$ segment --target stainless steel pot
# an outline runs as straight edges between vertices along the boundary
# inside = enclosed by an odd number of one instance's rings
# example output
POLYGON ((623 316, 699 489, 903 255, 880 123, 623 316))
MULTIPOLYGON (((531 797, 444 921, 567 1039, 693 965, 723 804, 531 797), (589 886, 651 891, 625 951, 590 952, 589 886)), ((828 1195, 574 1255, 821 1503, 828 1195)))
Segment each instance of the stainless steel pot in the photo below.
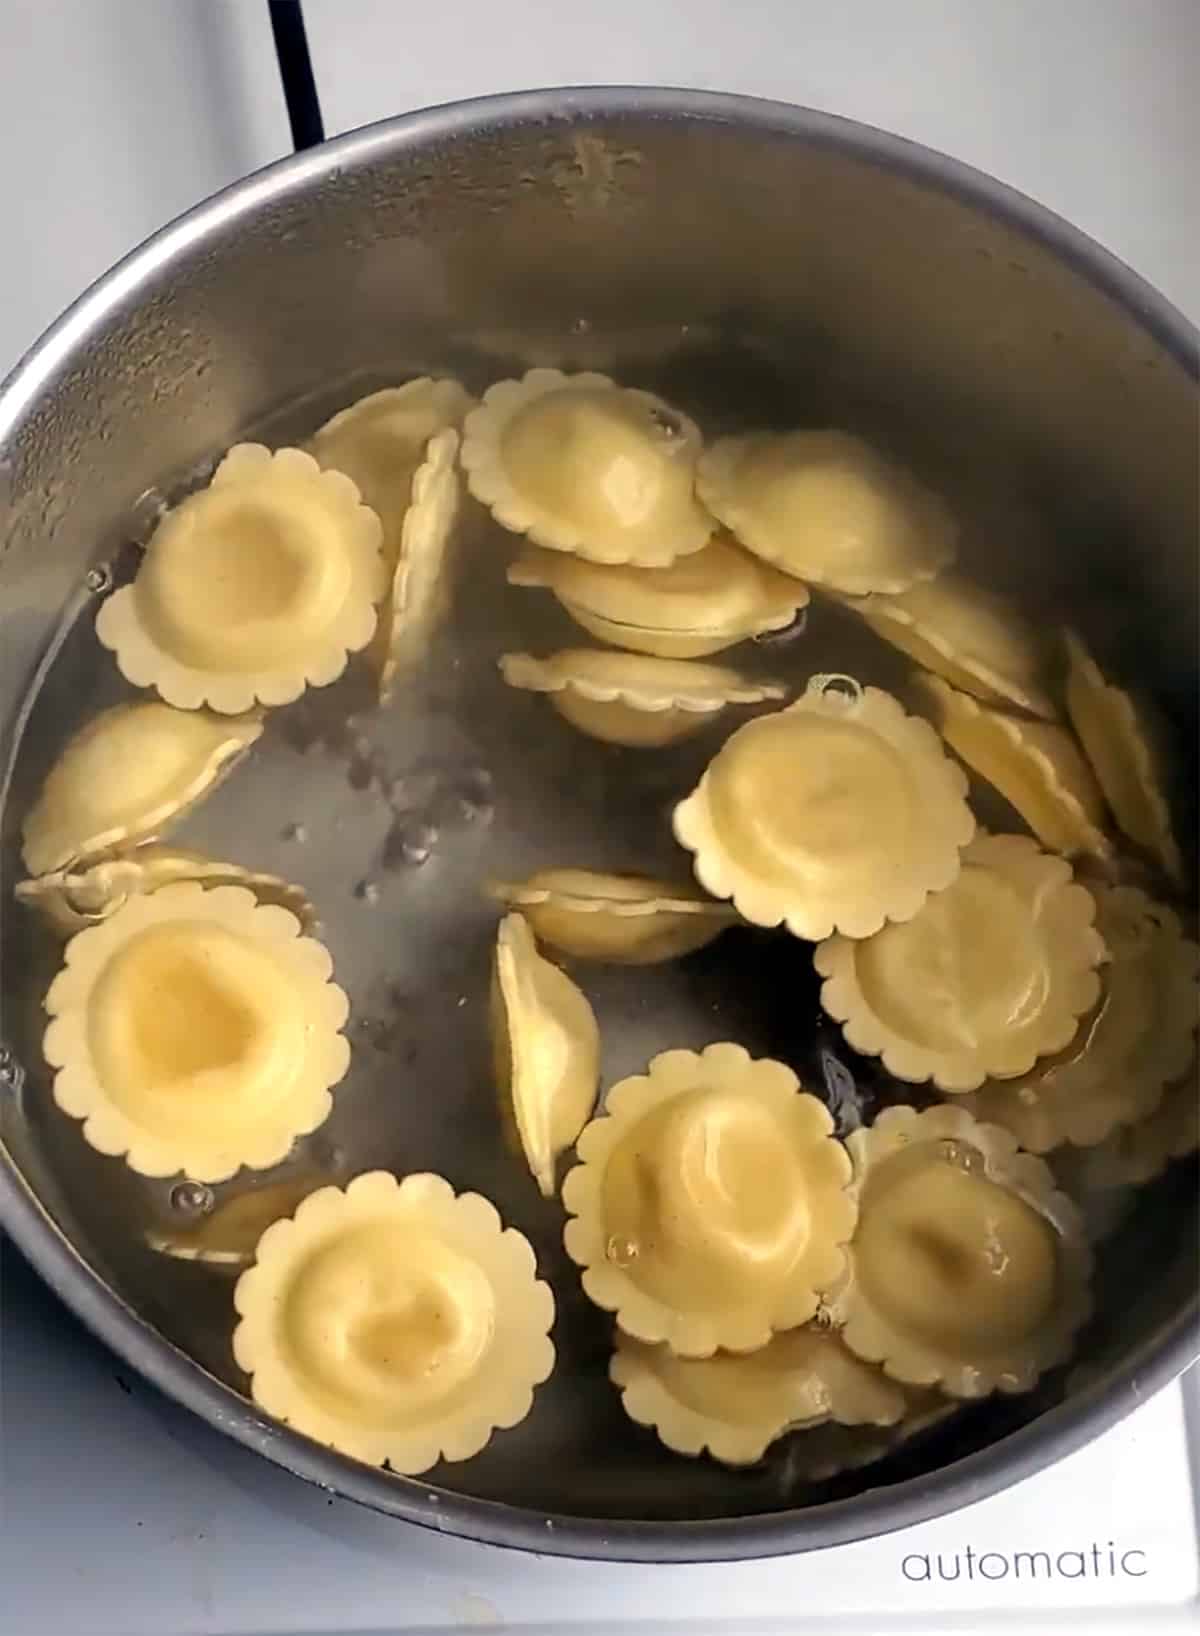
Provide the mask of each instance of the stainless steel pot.
MULTIPOLYGON (((534 361, 604 368, 677 397, 711 425, 819 418, 876 432, 939 476, 969 518, 968 562, 1048 615, 1071 614, 1111 661, 1159 695, 1183 749, 1185 826, 1194 817, 1197 654, 1196 337, 1182 318, 1124 267, 1048 212, 952 161, 857 125, 769 103, 676 91, 588 90, 508 96, 420 113, 359 132, 250 178, 167 228, 99 283, 41 340, 0 393, 0 712, 4 752, 0 1217, 14 1240, 68 1305, 147 1378, 236 1438, 301 1475, 399 1517, 538 1551, 649 1559, 706 1559, 792 1551, 864 1537, 969 1503, 1081 1445, 1183 1369, 1197 1353, 1196 1171, 1184 1164, 1139 1197, 1102 1252, 1098 1314, 1073 1369, 1026 1398, 990 1402, 878 1468, 799 1490, 778 1463, 744 1475, 672 1458, 624 1424, 602 1385, 605 1343, 557 1252, 558 1216, 504 1176, 471 1074, 474 1026, 437 1009, 479 977, 457 921, 437 919, 458 867, 406 881, 400 918, 374 919, 340 876, 332 937, 356 1000, 368 1014, 385 957, 404 970, 407 925, 428 972, 408 989, 456 1041, 430 1056, 396 1008, 370 1050, 375 1078, 333 1130, 323 1164, 432 1164, 495 1193, 548 1260, 570 1331, 560 1378, 530 1421, 473 1461, 419 1482, 360 1467, 265 1420, 246 1400, 228 1352, 229 1282, 152 1256, 136 1240, 136 1223, 172 1207, 166 1186, 117 1178, 52 1108, 38 1049, 40 995, 52 958, 11 904, 19 817, 67 722, 92 709, 109 681, 80 610, 145 530, 158 504, 240 435, 298 436, 357 389, 433 368, 481 383, 534 361), (382 1084, 410 1100, 394 1131, 377 1115, 382 1084)), ((279 827, 313 808, 330 825, 345 778, 295 754, 295 739, 268 752, 259 805, 213 808, 216 838, 235 849, 254 810, 261 864, 281 863, 279 827)), ((434 776, 478 774, 494 707, 443 677, 413 717, 397 716, 390 749, 434 776)), ((702 968, 697 981, 754 1038, 779 1025, 760 1010, 772 993, 788 1019, 803 1009, 776 952, 758 969, 702 968)), ((469 637, 477 648, 499 620, 499 579, 483 548, 470 574, 469 637)), ((633 1060, 656 993, 643 978, 642 996, 615 999, 633 1060)), ((318 867, 329 884, 355 843, 330 831, 318 867)), ((656 789, 642 786, 613 829, 641 820, 656 789)), ((535 820, 514 792, 509 841, 535 820)), ((340 752, 319 721, 308 723, 334 762, 340 752)), ((570 806, 561 766, 555 799, 570 806)))

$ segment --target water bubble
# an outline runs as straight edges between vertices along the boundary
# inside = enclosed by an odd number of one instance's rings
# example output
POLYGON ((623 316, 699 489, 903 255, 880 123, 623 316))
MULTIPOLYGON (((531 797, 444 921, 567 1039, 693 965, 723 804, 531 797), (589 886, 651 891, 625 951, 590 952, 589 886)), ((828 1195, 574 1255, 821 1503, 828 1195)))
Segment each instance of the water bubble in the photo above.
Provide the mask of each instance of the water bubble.
POLYGON ((618 1235, 611 1235, 607 1241, 605 1248, 606 1259, 615 1265, 621 1267, 628 1266, 638 1258, 639 1248, 637 1242, 618 1235))
POLYGON ((397 823, 384 844, 384 867, 419 867, 426 863, 431 855, 438 838, 438 832, 433 826, 419 822, 407 824, 397 823))
POLYGON ((24 1077, 23 1070, 14 1053, 6 1047, 0 1047, 0 1088, 18 1094, 22 1088, 24 1077))
POLYGON ((293 842, 297 844, 304 844, 307 839, 307 830, 301 822, 293 822, 286 825, 281 832, 281 838, 286 841, 293 842))
POLYGON ((85 577, 85 584, 88 591, 96 596, 106 593, 111 587, 113 582, 113 576, 110 568, 105 564, 95 566, 89 570, 85 577))
POLYGON ((365 879, 358 882, 354 888, 354 896, 370 905, 376 905, 380 901, 381 892, 378 883, 369 879, 365 879))
POLYGON ((862 698, 862 688, 854 677, 838 673, 815 676, 809 684, 809 692, 815 692, 824 702, 845 708, 849 708, 859 703, 862 698))
POLYGON ((206 1214, 214 1207, 214 1195, 211 1188, 201 1183, 186 1180, 177 1184, 172 1188, 169 1199, 171 1208, 181 1214, 192 1216, 206 1214))
POLYGON ((970 1173, 979 1171, 983 1166, 983 1155, 969 1144, 952 1139, 945 1139, 937 1143, 939 1155, 944 1161, 963 1171, 970 1173))
POLYGON ((335 1142, 326 1137, 319 1137, 313 1140, 312 1155, 319 1168, 331 1171, 338 1171, 346 1162, 346 1150, 335 1142))

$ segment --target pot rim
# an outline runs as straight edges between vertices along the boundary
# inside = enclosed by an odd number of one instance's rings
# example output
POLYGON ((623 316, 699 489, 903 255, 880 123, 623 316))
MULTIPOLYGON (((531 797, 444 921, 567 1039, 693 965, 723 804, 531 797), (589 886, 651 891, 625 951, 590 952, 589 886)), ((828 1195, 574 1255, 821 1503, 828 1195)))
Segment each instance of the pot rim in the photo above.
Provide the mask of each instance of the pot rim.
MULTIPOLYGON (((1046 1467, 1105 1431, 1200 1357, 1200 1296, 1181 1310, 1118 1380, 1085 1390, 987 1447, 941 1469, 848 1499, 777 1513, 695 1521, 628 1521, 548 1514, 505 1502, 484 1500, 361 1465, 271 1420, 148 1325, 86 1264, 37 1199, 11 1157, 0 1147, 0 1222, 47 1284, 94 1334, 155 1386, 247 1447, 312 1483, 396 1518, 488 1543, 546 1554, 643 1562, 697 1562, 756 1558, 823 1548, 878 1536, 965 1507, 1046 1467)), ((1036 241, 1119 306, 1194 378, 1199 374, 1199 332, 1176 308, 1126 265, 1053 212, 974 168, 919 144, 846 118, 754 97, 686 89, 599 86, 505 93, 442 105, 372 124, 280 161, 230 186, 160 230, 90 287, 34 344, 0 388, 0 444, 114 308, 138 293, 161 268, 212 234, 351 165, 473 131, 631 115, 738 126, 825 146, 954 195, 1036 241)))

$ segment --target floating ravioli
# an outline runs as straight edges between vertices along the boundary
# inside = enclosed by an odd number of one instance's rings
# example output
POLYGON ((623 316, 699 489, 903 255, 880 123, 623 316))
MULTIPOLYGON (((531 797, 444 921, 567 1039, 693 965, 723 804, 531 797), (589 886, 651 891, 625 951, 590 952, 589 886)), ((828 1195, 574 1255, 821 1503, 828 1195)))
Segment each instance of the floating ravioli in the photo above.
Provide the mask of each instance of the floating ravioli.
POLYGON ((770 1444, 787 1431, 834 1422, 849 1425, 891 1425, 904 1415, 908 1402, 903 1392, 877 1369, 853 1356, 834 1332, 810 1325, 777 1334, 763 1347, 751 1353, 718 1352, 707 1358, 682 1358, 663 1345, 650 1345, 619 1333, 609 1372, 631 1420, 654 1429, 665 1446, 686 1456, 707 1453, 730 1465, 757 1462, 770 1444))
POLYGON ((963 761, 1006 799, 1048 849, 1070 857, 1083 853, 1107 861, 1113 854, 1113 845, 1104 828, 1105 806, 1101 791, 1071 732, 1055 724, 1027 719, 985 705, 934 676, 920 674, 914 682, 942 736, 963 761))
POLYGON ((906 714, 893 696, 844 676, 814 676, 804 696, 786 709, 748 723, 727 740, 690 796, 674 810, 675 835, 693 853, 699 882, 717 898, 730 898, 743 918, 763 927, 784 924, 796 935, 816 942, 837 929, 851 937, 867 937, 886 921, 912 918, 930 893, 949 885, 958 874, 961 850, 976 828, 965 799, 966 779, 928 723, 906 714))
POLYGON ((274 875, 257 872, 192 851, 160 845, 144 845, 128 854, 80 867, 63 869, 18 883, 15 897, 41 911, 58 931, 68 935, 107 918, 132 895, 148 894, 181 880, 197 880, 209 885, 232 884, 248 887, 259 902, 278 904, 295 914, 305 932, 315 929, 317 916, 305 890, 274 875))
POLYGON ((499 663, 505 682, 514 688, 547 694, 558 713, 580 731, 603 741, 638 748, 661 747, 700 732, 722 710, 731 705, 751 705, 784 697, 787 691, 780 683, 752 680, 729 668, 698 662, 595 649, 565 649, 541 660, 526 654, 504 654, 499 663))
POLYGON ((156 701, 133 701, 109 708, 91 720, 71 739, 48 774, 38 799, 23 823, 23 859, 31 874, 41 875, 87 863, 112 850, 133 846, 165 832, 185 815, 227 775, 262 732, 261 722, 252 716, 233 721, 203 711, 183 712, 156 701))
POLYGON ((560 868, 537 871, 522 883, 496 883, 489 889, 494 897, 522 913, 538 939, 562 954, 576 958, 618 964, 643 965, 676 959, 708 944, 737 917, 732 910, 703 896, 694 888, 638 875, 599 873, 580 869, 560 868))
POLYGON ((1102 995, 1097 1009, 1083 1020, 1068 1047, 1018 1079, 985 1085, 967 1104, 976 1117, 1005 1127, 1027 1150, 1042 1153, 1066 1143, 1087 1147, 1106 1140, 1119 1126, 1141 1124, 1161 1102, 1165 1088, 1184 1074, 1195 1055, 1195 1037, 1200 1014, 1200 948, 1183 935, 1178 916, 1134 887, 1092 887, 1097 907, 1096 925, 1110 956, 1102 971, 1102 995))
POLYGON ((184 882, 129 900, 105 921, 72 937, 45 1001, 50 1018, 43 1049, 56 1073, 53 1096, 61 1110, 83 1123, 84 1138, 101 1153, 123 1157, 135 1172, 153 1177, 182 1172, 200 1182, 222 1182, 242 1166, 262 1170, 283 1161, 296 1138, 316 1130, 331 1110, 330 1088, 345 1075, 350 1049, 341 1031, 348 1011, 346 996, 331 980, 331 959, 322 944, 301 934, 296 916, 275 905, 260 905, 246 888, 184 882))
POLYGON ((1044 640, 1007 599, 954 572, 946 572, 893 595, 842 598, 843 605, 860 615, 876 634, 923 667, 989 704, 1017 707, 1052 720, 1058 713, 1045 685, 1047 655, 1044 640))
POLYGON ((1041 1160, 1019 1151, 1010 1135, 997 1127, 977 1124, 963 1108, 937 1107, 921 1113, 899 1105, 848 1137, 860 1216, 850 1252, 851 1273, 832 1306, 848 1348, 898 1381, 964 1398, 1028 1390, 1043 1371, 1064 1360, 1087 1314, 1090 1259, 1077 1212, 1041 1160))
POLYGON ((240 444, 226 453, 209 484, 168 513, 154 532, 134 582, 110 595, 98 610, 96 632, 128 680, 187 710, 206 705, 226 715, 294 700, 309 686, 328 685, 344 671, 349 654, 366 647, 374 631, 384 575, 379 518, 360 501, 356 485, 340 471, 323 471, 311 456, 296 448, 271 451, 259 444, 240 444))
POLYGON ((846 1189, 850 1164, 823 1103, 801 1090, 795 1075, 779 1061, 751 1059, 742 1046, 721 1042, 700 1053, 673 1049, 654 1058, 646 1074, 621 1081, 607 1093, 604 1116, 589 1124, 576 1144, 580 1161, 563 1182, 562 1201, 572 1217, 564 1233, 567 1252, 584 1270, 583 1289, 631 1337, 668 1346, 683 1357, 708 1357, 718 1348, 745 1353, 766 1345, 773 1332, 805 1324, 845 1269, 844 1246, 853 1229, 854 1211, 846 1189))
POLYGON ((955 558, 958 527, 944 501, 900 466, 887 459, 856 436, 840 431, 799 430, 781 434, 760 432, 720 440, 700 459, 696 486, 702 502, 751 552, 804 581, 852 595, 902 592, 916 582, 929 579, 955 558))
POLYGON ((1128 693, 1108 683, 1078 636, 1068 631, 1066 641, 1069 663, 1066 692, 1068 713, 1119 827, 1128 837, 1152 856, 1175 883, 1183 882, 1183 861, 1172 828, 1161 757, 1151 737, 1151 730, 1128 693))
POLYGON ((389 571, 393 571, 400 554, 402 534, 413 499, 414 477, 428 458, 430 440, 447 430, 457 431, 475 399, 455 380, 422 377, 399 387, 380 390, 358 400, 328 420, 312 438, 308 449, 322 468, 339 470, 355 483, 365 504, 375 512, 381 521, 383 550, 389 571))
POLYGON ((293 1214, 302 1200, 326 1182, 312 1173, 248 1189, 220 1203, 195 1226, 170 1230, 155 1228, 145 1234, 148 1248, 176 1260, 192 1261, 228 1269, 243 1269, 253 1262, 256 1246, 269 1225, 293 1214))
POLYGON ((745 639, 788 626, 809 600, 808 591, 799 581, 778 573, 726 539, 716 537, 698 552, 659 569, 592 563, 581 557, 529 549, 508 568, 510 584, 549 588, 570 616, 591 634, 619 648, 675 659, 704 657, 745 639))
POLYGON ((367 1463, 405 1474, 423 1473, 439 1461, 465 1460, 486 1446, 494 1430, 515 1427, 531 1409, 533 1390, 552 1373, 554 1301, 549 1287, 537 1278, 534 1252, 524 1235, 503 1226, 493 1204, 474 1192, 456 1196, 446 1180, 426 1173, 397 1178, 379 1171, 358 1176, 343 1190, 330 1186, 307 1196, 290 1219, 268 1227, 257 1247, 256 1262, 237 1282, 234 1299, 241 1320, 233 1334, 234 1359, 251 1378, 252 1396, 263 1410, 313 1439, 367 1463))
POLYGON ((1085 1185, 1099 1190, 1141 1186, 1155 1179, 1171 1161, 1194 1153, 1200 1144, 1200 1090, 1194 1068, 1178 1083, 1169 1089, 1153 1113, 1134 1124, 1120 1127, 1099 1144, 1083 1153, 1085 1185))
POLYGON ((1021 835, 981 835, 964 851, 961 872, 951 886, 929 898, 917 916, 859 941, 836 935, 815 951, 814 964, 824 980, 820 997, 825 1011, 842 1025, 848 1044, 865 1055, 880 1056, 889 1073, 910 1083, 930 1080, 949 1093, 974 1090, 989 1076, 1007 1078, 1028 1072, 1038 1058, 1066 1048, 1077 1030, 1079 1018, 1095 1006, 1100 994, 1099 964, 1107 951, 1094 923, 1095 903, 1087 889, 1073 882, 1070 866, 1021 835))
POLYGON ((588 372, 573 375, 537 367, 520 379, 495 383, 465 421, 462 461, 472 493, 504 526, 546 548, 575 553, 598 562, 660 567, 703 547, 716 526, 713 519, 696 500, 692 486, 702 437, 691 419, 650 393, 621 387, 606 376, 588 372))
POLYGON ((455 463, 459 440, 456 432, 447 428, 430 439, 425 460, 416 471, 411 484, 411 500, 401 524, 396 560, 388 562, 392 577, 381 608, 378 628, 367 653, 377 676, 380 701, 387 702, 397 678, 427 658, 431 644, 448 611, 450 595, 448 558, 460 506, 461 482, 455 463))
POLYGON ((521 1148, 542 1195, 553 1196, 555 1160, 573 1143, 591 1115, 595 1103, 599 1071, 599 1033, 594 1014, 585 996, 565 974, 538 953, 530 926, 520 914, 506 915, 498 931, 491 996, 491 1023, 496 1072, 506 1111, 510 1112, 521 1148))

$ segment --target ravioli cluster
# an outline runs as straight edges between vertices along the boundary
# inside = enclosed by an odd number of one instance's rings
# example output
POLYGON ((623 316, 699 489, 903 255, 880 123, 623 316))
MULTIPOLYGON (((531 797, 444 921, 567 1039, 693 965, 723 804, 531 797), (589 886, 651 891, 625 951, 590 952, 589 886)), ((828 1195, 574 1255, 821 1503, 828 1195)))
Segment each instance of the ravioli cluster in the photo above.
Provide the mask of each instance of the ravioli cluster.
POLYGON ((473 504, 513 537, 507 584, 549 595, 592 644, 497 654, 498 680, 533 734, 584 735, 613 769, 693 739, 667 818, 680 865, 659 874, 551 858, 522 879, 480 879, 499 915, 486 993, 497 1125, 538 1195, 562 1201, 565 1248, 589 1300, 612 1321, 611 1380, 630 1419, 675 1453, 748 1466, 786 1438, 789 1470, 812 1482, 880 1458, 988 1393, 1023 1393, 1070 1356, 1089 1313, 1093 1253, 1079 1200, 1147 1182, 1197 1146, 1196 1045, 1200 951, 1178 897, 1187 869, 1171 820, 1169 756, 1155 719, 1070 630, 1055 640, 958 564, 961 524, 946 496, 894 454, 840 428, 752 431, 711 441, 672 403, 599 374, 533 369, 474 398, 455 380, 422 378, 357 399, 292 450, 240 443, 157 526, 135 576, 101 603, 96 631, 137 693, 84 725, 60 752, 24 822, 22 899, 66 942, 45 1002, 54 1101, 93 1148, 141 1174, 229 1188, 198 1225, 145 1230, 151 1252, 235 1275, 232 1353, 263 1411, 349 1456, 409 1476, 472 1455, 527 1415, 554 1365, 554 1297, 529 1244, 482 1196, 429 1173, 339 1175, 307 1150, 349 1068, 348 1008, 303 886, 174 844, 170 832, 254 750, 266 711, 334 681, 357 655, 382 706, 418 676, 456 607, 462 518, 473 504), (656 966, 695 955, 730 929, 809 944, 823 1008, 852 1051, 877 1061, 886 1093, 872 1124, 847 1130, 791 1066, 723 1037, 689 1050, 666 1040, 642 1071, 605 1083, 605 1038, 586 976, 593 965, 641 968, 652 1008, 656 966), (913 667, 901 685, 829 670, 793 676, 808 617, 855 623, 913 667))

